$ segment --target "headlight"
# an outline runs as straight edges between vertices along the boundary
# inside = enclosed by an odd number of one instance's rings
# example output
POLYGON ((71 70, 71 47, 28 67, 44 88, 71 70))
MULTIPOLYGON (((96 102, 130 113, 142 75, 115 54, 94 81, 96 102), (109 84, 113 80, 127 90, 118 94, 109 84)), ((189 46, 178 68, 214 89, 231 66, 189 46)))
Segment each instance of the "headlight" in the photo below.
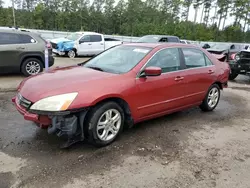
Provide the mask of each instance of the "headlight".
POLYGON ((47 111, 62 111, 67 110, 70 105, 74 100, 78 94, 78 93, 74 92, 76 93, 71 93, 59 95, 54 96, 45 98, 38 101, 32 105, 30 109, 32 110, 47 111))
POLYGON ((235 59, 236 61, 240 60, 240 55, 238 54, 235 55, 235 59))
POLYGON ((73 46, 73 48, 77 48, 77 44, 80 42, 76 41, 73 46))

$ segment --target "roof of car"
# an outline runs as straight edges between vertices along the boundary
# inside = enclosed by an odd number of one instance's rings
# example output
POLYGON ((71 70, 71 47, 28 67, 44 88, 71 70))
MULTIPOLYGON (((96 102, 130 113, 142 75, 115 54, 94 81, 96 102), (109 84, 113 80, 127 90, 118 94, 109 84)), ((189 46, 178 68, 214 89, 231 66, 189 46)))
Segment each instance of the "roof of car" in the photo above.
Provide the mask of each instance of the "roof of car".
POLYGON ((159 37, 173 37, 178 38, 180 37, 169 35, 144 35, 146 36, 159 37))
POLYGON ((186 46, 190 47, 194 47, 197 48, 197 46, 192 44, 175 43, 169 43, 171 42, 163 43, 141 43, 137 42, 139 43, 125 43, 124 45, 132 46, 145 47, 151 48, 162 47, 162 48, 167 47, 188 47, 186 46))
POLYGON ((82 34, 95 34, 102 35, 99 33, 87 31, 84 31, 82 32, 77 32, 75 33, 82 34))
POLYGON ((9 28, 11 29, 1 29, 0 27, 0 32, 14 33, 33 33, 35 32, 31 32, 27 30, 20 30, 9 28))

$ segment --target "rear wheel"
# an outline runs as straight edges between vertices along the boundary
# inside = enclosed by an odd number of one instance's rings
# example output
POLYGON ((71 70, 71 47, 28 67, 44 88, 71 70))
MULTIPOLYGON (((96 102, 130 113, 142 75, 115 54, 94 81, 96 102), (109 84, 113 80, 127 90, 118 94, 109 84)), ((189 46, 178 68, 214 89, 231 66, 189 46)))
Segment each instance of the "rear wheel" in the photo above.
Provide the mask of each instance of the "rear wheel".
POLYGON ((88 139, 90 143, 96 146, 105 146, 113 142, 123 130, 124 120, 124 113, 122 109, 117 103, 113 102, 106 102, 93 108, 88 116, 87 121, 88 135, 88 139))
POLYGON ((209 89, 205 98, 200 106, 201 110, 204 111, 213 111, 215 109, 219 102, 220 96, 220 89, 218 85, 217 84, 213 84, 215 85, 212 85, 209 89))
POLYGON ((37 74, 43 71, 43 67, 42 63, 39 59, 35 58, 29 58, 25 60, 24 61, 22 64, 21 68, 21 72, 26 76, 36 75, 37 74))
POLYGON ((238 73, 234 71, 232 71, 229 76, 229 80, 234 80, 238 75, 238 73))

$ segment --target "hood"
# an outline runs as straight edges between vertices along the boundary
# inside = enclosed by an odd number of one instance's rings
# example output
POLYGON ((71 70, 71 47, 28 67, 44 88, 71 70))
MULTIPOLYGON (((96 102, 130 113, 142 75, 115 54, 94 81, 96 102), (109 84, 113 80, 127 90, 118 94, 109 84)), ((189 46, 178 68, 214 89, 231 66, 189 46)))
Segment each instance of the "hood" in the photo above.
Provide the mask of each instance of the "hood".
POLYGON ((64 42, 67 42, 72 41, 66 38, 55 38, 57 39, 52 39, 49 41, 56 44, 64 42))
POLYGON ((47 73, 41 73, 30 77, 26 79, 20 84, 19 91, 23 97, 33 102, 35 102, 43 98, 56 95, 74 92, 82 93, 80 92, 86 92, 86 89, 90 90, 96 87, 101 87, 97 85, 105 80, 103 79, 107 79, 111 77, 117 76, 116 74, 106 73, 108 72, 103 72, 87 68, 80 66, 70 66, 72 67, 67 67, 51 70, 47 73))
POLYGON ((63 41, 65 42, 61 42, 57 43, 57 49, 61 51, 69 51, 69 50, 73 49, 74 45, 75 42, 73 41, 63 41))

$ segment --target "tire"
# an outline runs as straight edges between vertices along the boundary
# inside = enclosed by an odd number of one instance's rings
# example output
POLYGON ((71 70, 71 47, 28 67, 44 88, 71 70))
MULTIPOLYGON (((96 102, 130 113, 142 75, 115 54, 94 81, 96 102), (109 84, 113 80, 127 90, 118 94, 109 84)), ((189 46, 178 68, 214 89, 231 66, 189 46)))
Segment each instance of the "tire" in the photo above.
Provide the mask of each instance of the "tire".
POLYGON ((200 106, 200 108, 201 110, 206 112, 213 111, 217 106, 219 102, 220 98, 220 88, 217 84, 213 84, 208 90, 208 91, 205 98, 200 106), (213 96, 211 92, 215 92, 214 91, 219 93, 217 93, 217 99, 215 93, 214 94, 213 96), (212 95, 212 100, 211 98, 212 95), (214 102, 209 102, 212 101, 214 102))
POLYGON ((117 103, 113 102, 106 102, 95 107, 90 111, 87 118, 87 122, 86 126, 87 130, 86 129, 84 130, 88 132, 87 137, 89 142, 94 145, 98 147, 101 147, 106 146, 110 144, 119 136, 123 129, 124 123, 124 113, 122 109, 117 103), (109 124, 107 123, 104 125, 99 125, 99 122, 103 123, 107 121, 107 116, 110 112, 111 111, 111 118, 113 115, 113 120, 115 116, 117 113, 120 118, 115 118, 118 120, 113 122, 116 122, 114 123, 110 122, 109 124), (112 133, 110 129, 112 129, 113 130, 115 134, 112 133), (116 128, 118 129, 114 129, 114 125, 116 128), (106 135, 108 136, 106 138, 105 135, 106 135), (106 133, 105 131, 107 131, 107 134, 106 133))
POLYGON ((229 76, 229 80, 234 80, 238 75, 238 73, 234 71, 233 70, 229 76))
POLYGON ((35 75, 43 71, 43 65, 41 61, 39 59, 35 58, 29 58, 25 60, 24 60, 21 66, 21 72, 26 76, 27 76, 35 75))
POLYGON ((70 50, 67 54, 69 58, 75 58, 77 55, 75 50, 70 50))

